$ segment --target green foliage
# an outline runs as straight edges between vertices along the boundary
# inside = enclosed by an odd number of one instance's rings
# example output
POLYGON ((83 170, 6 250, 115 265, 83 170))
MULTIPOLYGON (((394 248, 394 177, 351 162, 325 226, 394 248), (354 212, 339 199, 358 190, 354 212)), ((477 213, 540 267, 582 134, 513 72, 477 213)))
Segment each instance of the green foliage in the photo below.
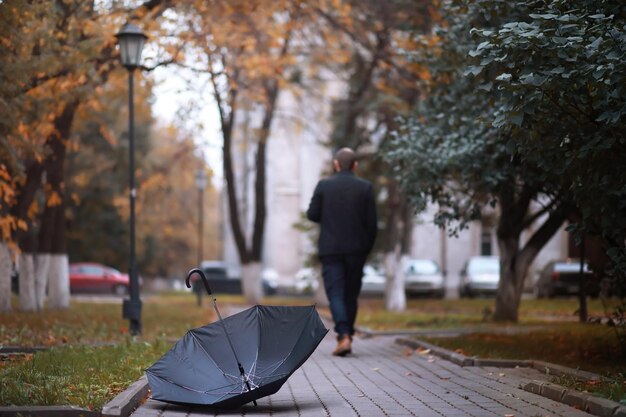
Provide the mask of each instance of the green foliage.
POLYGON ((440 206, 435 221, 441 226, 449 225, 454 232, 480 217, 481 209, 488 203, 495 205, 498 198, 506 194, 519 195, 523 190, 538 199, 540 191, 551 196, 559 193, 558 185, 545 182, 541 166, 524 163, 514 155, 514 142, 509 131, 497 128, 492 123, 497 114, 492 93, 493 80, 486 76, 481 76, 482 68, 478 59, 472 57, 474 49, 481 47, 470 36, 470 30, 477 26, 487 32, 492 31, 505 20, 527 11, 529 7, 514 7, 505 1, 492 1, 489 8, 483 6, 484 1, 455 1, 446 3, 441 9, 446 24, 435 28, 435 47, 427 47, 433 43, 433 35, 420 37, 424 48, 412 58, 417 62, 426 63, 432 78, 426 85, 427 97, 418 103, 413 116, 406 119, 403 127, 396 131, 394 141, 388 149, 387 156, 394 166, 394 173, 417 208, 422 209, 431 202, 440 206))
MULTIPOLYGON (((626 159, 626 7, 622 1, 559 0, 537 3, 532 12, 492 30, 474 29, 477 46, 469 54, 479 60, 471 72, 478 77, 487 79, 493 87, 491 96, 494 101, 493 126, 498 130, 510 132, 514 142, 513 152, 519 156, 523 164, 545 167, 542 174, 546 181, 563 181, 578 210, 576 231, 600 235, 608 241, 610 248, 607 253, 613 262, 617 273, 623 275, 626 265, 624 238, 626 234, 626 174, 623 169, 626 159)), ((478 1, 481 8, 488 8, 496 2, 478 1)), ((527 2, 516 2, 516 7, 527 2)))

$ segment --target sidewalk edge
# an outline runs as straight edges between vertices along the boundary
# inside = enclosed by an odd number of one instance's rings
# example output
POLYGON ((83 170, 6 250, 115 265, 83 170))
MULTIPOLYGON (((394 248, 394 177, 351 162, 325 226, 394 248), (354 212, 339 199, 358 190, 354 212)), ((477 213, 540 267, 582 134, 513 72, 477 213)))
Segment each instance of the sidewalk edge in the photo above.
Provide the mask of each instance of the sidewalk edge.
POLYGON ((128 417, 137 407, 149 392, 148 382, 145 375, 132 384, 124 391, 119 394, 109 402, 103 406, 101 414, 102 417, 128 417))

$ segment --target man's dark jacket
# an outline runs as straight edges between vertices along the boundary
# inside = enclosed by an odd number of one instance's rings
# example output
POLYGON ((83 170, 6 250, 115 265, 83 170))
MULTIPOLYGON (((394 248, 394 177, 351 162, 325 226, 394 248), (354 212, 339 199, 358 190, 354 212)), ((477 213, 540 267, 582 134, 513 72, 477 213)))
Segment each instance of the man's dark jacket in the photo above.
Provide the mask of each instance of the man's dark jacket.
POLYGON ((371 250, 376 236, 377 226, 377 218, 374 194, 370 183, 355 176, 352 171, 340 171, 331 177, 320 181, 317 185, 307 211, 307 216, 309 220, 320 223, 319 256, 349 254, 368 254, 371 250))

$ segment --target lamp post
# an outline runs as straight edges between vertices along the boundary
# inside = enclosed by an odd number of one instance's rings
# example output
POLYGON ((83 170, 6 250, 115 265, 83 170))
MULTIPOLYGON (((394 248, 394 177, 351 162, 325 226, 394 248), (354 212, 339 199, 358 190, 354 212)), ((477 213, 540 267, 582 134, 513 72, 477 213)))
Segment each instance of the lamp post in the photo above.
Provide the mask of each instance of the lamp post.
POLYGON ((123 305, 123 317, 130 321, 129 329, 131 336, 140 335, 142 330, 141 321, 141 313, 142 305, 139 293, 139 286, 135 254, 135 199, 136 195, 135 184, 134 133, 134 113, 133 80, 134 71, 140 64, 142 50, 147 36, 136 26, 131 23, 126 23, 116 35, 120 49, 121 64, 128 70, 129 76, 129 172, 130 208, 130 299, 125 299, 123 305))
POLYGON ((195 176, 195 184, 197 188, 199 193, 198 198, 198 211, 199 215, 198 230, 198 266, 199 268, 203 259, 203 214, 203 194, 207 184, 207 179, 205 171, 202 169, 198 169, 195 176))
MULTIPOLYGON (((203 204, 203 194, 207 184, 207 180, 205 172, 203 169, 197 169, 195 176, 195 184, 198 191, 198 213, 199 217, 198 226, 198 243, 197 264, 200 269, 201 267, 203 256, 203 204)), ((194 284, 194 291, 196 294, 198 307, 202 307, 202 296, 204 289, 198 279, 194 284)))

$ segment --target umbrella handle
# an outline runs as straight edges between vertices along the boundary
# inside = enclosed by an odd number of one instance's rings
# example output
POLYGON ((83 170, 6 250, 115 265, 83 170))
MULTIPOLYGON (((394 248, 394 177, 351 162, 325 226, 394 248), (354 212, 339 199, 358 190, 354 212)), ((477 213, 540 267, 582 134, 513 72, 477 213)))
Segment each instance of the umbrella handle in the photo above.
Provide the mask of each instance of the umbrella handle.
POLYGON ((191 269, 188 273, 186 280, 186 284, 187 288, 191 288, 190 280, 191 276, 195 273, 199 274, 203 281, 205 288, 209 295, 212 295, 212 292, 209 286, 208 281, 205 275, 202 270, 198 268, 191 269))

